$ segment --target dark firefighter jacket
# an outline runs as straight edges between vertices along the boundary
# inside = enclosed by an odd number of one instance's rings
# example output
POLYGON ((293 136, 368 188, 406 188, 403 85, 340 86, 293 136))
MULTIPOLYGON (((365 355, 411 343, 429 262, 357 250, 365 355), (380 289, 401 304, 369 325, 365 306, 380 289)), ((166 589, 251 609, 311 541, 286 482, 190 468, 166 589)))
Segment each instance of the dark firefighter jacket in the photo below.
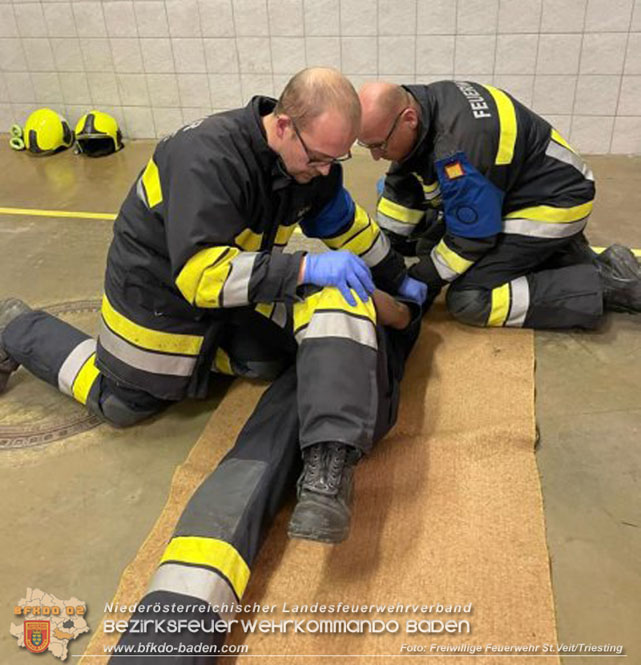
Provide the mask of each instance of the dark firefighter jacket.
POLYGON ((308 236, 319 237, 332 249, 348 249, 361 256, 371 268, 376 285, 395 293, 406 272, 403 263, 379 228, 343 189, 341 166, 334 165, 329 174, 302 186, 286 175, 277 154, 268 147, 261 117, 273 111, 275 100, 255 96, 247 107, 211 116, 180 129, 160 142, 126 198, 117 217, 107 263, 101 325, 96 364, 102 372, 122 384, 147 391, 157 397, 170 400, 203 395, 219 337, 232 308, 254 307, 258 304, 297 301, 297 278, 303 252, 288 254, 282 252, 298 224, 308 236))
POLYGON ((377 208, 377 222, 394 239, 417 237, 426 230, 425 212, 436 207, 444 212, 445 232, 441 240, 421 263, 421 278, 436 289, 461 275, 496 244, 499 233, 509 233, 538 238, 565 238, 581 232, 591 211, 595 191, 592 173, 573 149, 547 122, 505 92, 488 85, 459 81, 442 81, 433 84, 403 86, 420 105, 421 119, 418 139, 411 153, 400 163, 392 163, 377 208))

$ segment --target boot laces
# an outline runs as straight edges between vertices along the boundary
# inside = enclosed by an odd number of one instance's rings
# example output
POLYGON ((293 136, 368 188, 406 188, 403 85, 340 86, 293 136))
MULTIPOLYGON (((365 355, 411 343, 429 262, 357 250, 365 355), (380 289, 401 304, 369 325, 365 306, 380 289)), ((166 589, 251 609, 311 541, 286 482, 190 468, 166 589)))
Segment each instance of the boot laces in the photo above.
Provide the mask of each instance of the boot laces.
POLYGON ((307 448, 304 460, 304 471, 303 484, 309 486, 313 486, 322 481, 323 453, 323 444, 316 444, 307 448))
POLYGON ((328 451, 327 480, 328 489, 338 492, 345 467, 347 450, 345 445, 337 443, 331 443, 327 445, 328 451))

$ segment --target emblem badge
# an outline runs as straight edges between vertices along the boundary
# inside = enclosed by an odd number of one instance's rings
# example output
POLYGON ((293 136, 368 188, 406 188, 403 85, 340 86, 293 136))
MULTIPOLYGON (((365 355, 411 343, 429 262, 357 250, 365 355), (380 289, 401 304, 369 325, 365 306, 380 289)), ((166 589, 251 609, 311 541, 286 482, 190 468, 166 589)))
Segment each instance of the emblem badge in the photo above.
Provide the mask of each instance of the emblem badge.
POLYGON ((465 173, 463 169, 462 164, 458 161, 445 165, 444 169, 447 176, 450 180, 455 179, 464 175, 465 173))
POLYGON ((47 650, 50 642, 50 621, 28 620, 24 622, 24 638, 25 646, 31 653, 41 653, 47 650))

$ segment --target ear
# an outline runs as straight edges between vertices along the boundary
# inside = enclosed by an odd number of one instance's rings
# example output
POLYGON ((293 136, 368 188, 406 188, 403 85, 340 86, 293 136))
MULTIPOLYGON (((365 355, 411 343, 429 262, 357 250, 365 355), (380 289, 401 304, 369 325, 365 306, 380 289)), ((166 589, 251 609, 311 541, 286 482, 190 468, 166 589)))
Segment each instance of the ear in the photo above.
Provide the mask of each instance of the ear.
POLYGON ((291 125, 291 121, 288 115, 279 115, 276 119, 276 125, 275 125, 277 137, 282 140, 283 139, 285 130, 291 125))
POLYGON ((414 108, 411 107, 406 110, 404 118, 408 123, 413 130, 418 126, 419 122, 418 114, 414 108))

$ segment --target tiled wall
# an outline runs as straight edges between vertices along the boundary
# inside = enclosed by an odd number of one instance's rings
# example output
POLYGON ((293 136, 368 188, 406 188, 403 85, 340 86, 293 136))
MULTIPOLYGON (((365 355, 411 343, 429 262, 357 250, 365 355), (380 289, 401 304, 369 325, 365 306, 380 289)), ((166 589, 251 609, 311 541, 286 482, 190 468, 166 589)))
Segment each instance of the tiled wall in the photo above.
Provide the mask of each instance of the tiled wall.
POLYGON ((12 122, 22 122, 33 108, 47 105, 63 112, 71 122, 94 106, 115 114, 128 137, 159 137, 203 114, 240 105, 255 93, 277 95, 290 75, 306 65, 331 65, 339 68, 357 84, 378 77, 400 82, 425 82, 452 77, 487 82, 505 88, 546 117, 580 149, 586 152, 641 153, 641 0, 135 0, 91 0, 57 1, 0 0, 0 131, 6 131, 12 122))

